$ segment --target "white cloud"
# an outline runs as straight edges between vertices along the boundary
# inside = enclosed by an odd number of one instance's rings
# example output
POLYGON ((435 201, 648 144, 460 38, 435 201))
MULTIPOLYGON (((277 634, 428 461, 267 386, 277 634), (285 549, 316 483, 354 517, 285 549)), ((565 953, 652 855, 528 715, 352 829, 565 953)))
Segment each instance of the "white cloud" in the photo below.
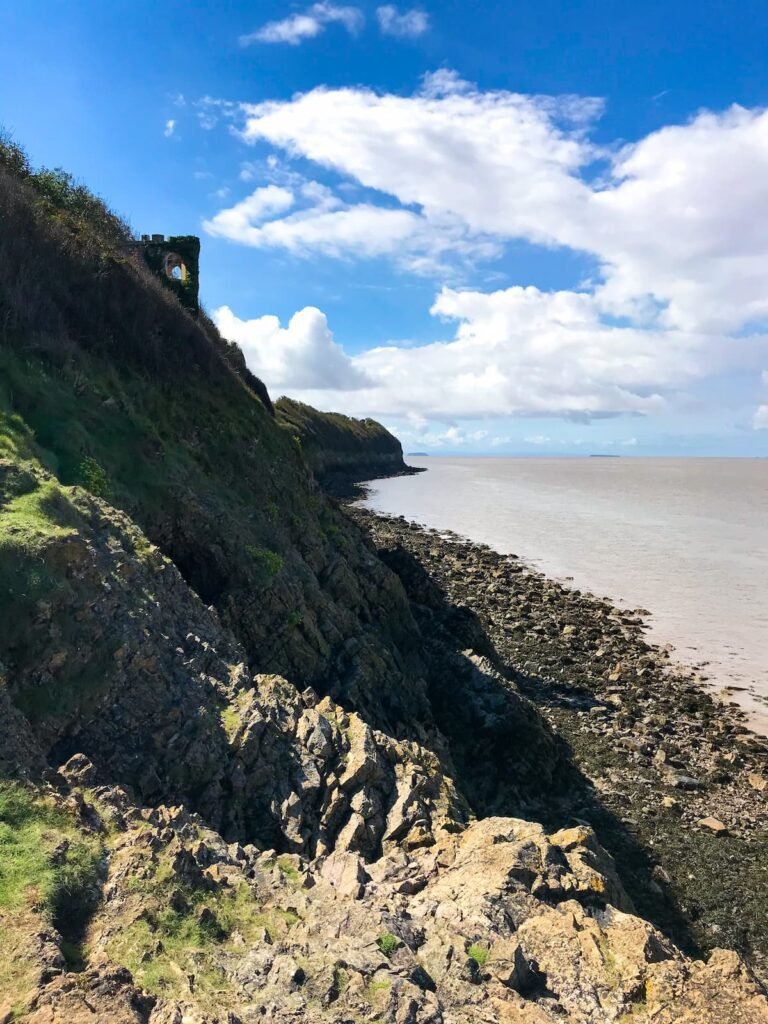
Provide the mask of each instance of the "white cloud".
POLYGON ((395 5, 385 5, 377 8, 376 13, 381 31, 385 34, 403 38, 414 38, 426 32, 429 26, 429 17, 425 11, 418 9, 412 9, 401 13, 395 5))
MULTIPOLYGON (((365 88, 317 89, 289 100, 237 107, 241 137, 248 143, 268 143, 284 156, 286 168, 296 156, 314 162, 336 181, 334 190, 280 171, 279 181, 211 218, 205 229, 249 246, 282 248, 298 256, 390 257, 411 270, 445 277, 453 255, 471 260, 496 256, 511 239, 586 253, 594 259, 594 276, 575 290, 546 293, 519 285, 489 293, 443 288, 431 312, 455 324, 455 335, 429 345, 387 346, 354 356, 350 361, 369 383, 339 390, 339 408, 352 412, 451 420, 475 415, 559 415, 577 419, 620 414, 651 414, 694 399, 697 383, 729 370, 765 371, 768 349, 768 293, 764 281, 768 251, 768 110, 734 107, 721 113, 701 112, 687 124, 668 126, 622 148, 598 147, 589 137, 602 103, 592 98, 527 96, 504 91, 481 91, 446 69, 428 76, 413 96, 381 94, 365 88), (254 198, 271 189, 284 197, 271 207, 254 198), (367 190, 362 201, 348 187, 367 190)), ((764 426, 765 405, 755 414, 755 425, 764 426)))
MULTIPOLYGON (((304 401, 356 415, 403 416, 418 431, 425 422, 508 416, 559 416, 578 422, 621 414, 640 415, 664 412, 685 390, 734 361, 719 337, 672 330, 609 325, 601 322, 596 298, 586 293, 565 292, 547 293, 534 288, 515 287, 491 293, 442 289, 432 308, 432 314, 455 324, 452 339, 422 345, 382 346, 340 360, 343 352, 332 340, 324 318, 322 322, 324 345, 334 345, 338 358, 326 363, 320 383, 313 383, 317 366, 315 346, 299 346, 286 362, 270 338, 278 326, 275 318, 259 318, 244 336, 231 310, 217 320, 224 335, 235 340, 261 338, 268 324, 270 341, 245 351, 251 369, 263 376, 269 386, 283 388, 304 401), (304 358, 311 364, 312 373, 305 373, 304 358), (323 388, 320 396, 312 389, 323 388)), ((766 353, 765 340, 762 353, 749 349, 756 370, 766 353)))
POLYGON ((338 394, 347 388, 359 388, 367 383, 364 373, 358 369, 335 341, 328 327, 325 315, 316 307, 307 307, 294 314, 286 327, 281 327, 279 319, 270 315, 248 320, 239 319, 228 306, 223 306, 214 311, 213 318, 223 336, 238 343, 243 351, 248 367, 266 382, 271 390, 289 389, 294 393, 299 389, 321 390, 331 388, 338 394))
POLYGON ((176 119, 169 119, 165 122, 164 133, 163 133, 166 138, 171 137, 174 133, 176 125, 176 119))
POLYGON ((763 404, 759 406, 754 415, 753 422, 753 426, 755 430, 764 429, 768 429, 768 404, 763 404))
MULTIPOLYGON (((388 208, 369 203, 347 204, 325 186, 313 181, 303 181, 296 191, 275 185, 259 188, 244 200, 204 221, 202 226, 210 234, 257 248, 282 248, 297 256, 310 256, 318 253, 339 258, 393 256, 399 263, 415 273, 432 274, 443 269, 442 258, 469 259, 482 255, 488 256, 497 252, 494 243, 486 239, 471 237, 449 218, 430 220, 408 210, 388 208), (288 215, 290 207, 297 207, 288 215)), ((252 177, 250 167, 245 177, 252 177)))
POLYGON ((541 445, 545 444, 550 443, 551 439, 547 436, 539 434, 530 436, 524 438, 524 442, 528 444, 541 445))
POLYGON ((588 132, 602 105, 589 98, 528 96, 502 91, 479 91, 445 70, 427 77, 421 91, 409 97, 357 89, 315 89, 292 100, 242 106, 242 137, 246 142, 266 141, 292 155, 300 155, 395 200, 429 224, 448 218, 470 237, 519 238, 538 244, 565 246, 595 255, 601 272, 595 286, 605 312, 688 330, 723 331, 768 319, 768 291, 764 287, 764 269, 768 255, 768 234, 760 228, 768 212, 768 111, 734 107, 720 114, 701 113, 688 124, 664 128, 613 154, 590 143, 588 132), (607 165, 601 178, 590 181, 584 172, 597 159, 607 165))
POLYGON ((269 215, 287 210, 294 204, 294 196, 290 190, 273 185, 255 189, 252 194, 231 208, 220 211, 212 218, 204 222, 204 228, 211 235, 238 240, 246 244, 257 244, 253 239, 258 238, 261 229, 254 225, 269 215))
POLYGON ((768 318, 768 294, 764 287, 768 239, 760 224, 768 211, 768 111, 734 107, 721 114, 701 113, 689 124, 661 129, 622 151, 614 162, 611 186, 591 193, 583 226, 574 229, 583 246, 598 255, 604 264, 605 285, 599 290, 604 306, 630 313, 648 295, 661 307, 660 321, 684 329, 727 330, 768 318))
POLYGON ((557 242, 563 217, 588 196, 590 190, 573 175, 594 156, 581 134, 582 123, 601 108, 599 101, 568 98, 554 100, 503 92, 480 93, 444 72, 426 79, 423 91, 412 97, 377 94, 367 89, 316 89, 291 101, 244 106, 242 136, 246 142, 265 141, 358 180, 361 185, 396 198, 403 206, 416 206, 424 218, 459 222, 468 233, 527 237, 548 243, 557 242))
POLYGON ((347 31, 353 34, 359 31, 364 23, 364 17, 359 8, 351 6, 339 6, 325 1, 314 4, 303 13, 293 15, 282 20, 269 22, 254 32, 240 37, 240 44, 245 47, 255 42, 275 44, 280 43, 295 45, 320 34, 328 24, 339 23, 345 27, 347 31))

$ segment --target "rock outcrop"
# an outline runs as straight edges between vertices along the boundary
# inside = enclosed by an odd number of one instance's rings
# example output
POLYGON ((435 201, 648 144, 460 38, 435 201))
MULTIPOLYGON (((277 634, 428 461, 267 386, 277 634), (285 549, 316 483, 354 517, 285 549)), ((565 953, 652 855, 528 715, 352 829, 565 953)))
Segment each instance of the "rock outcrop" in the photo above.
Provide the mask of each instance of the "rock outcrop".
MULTIPOLYGON (((660 933, 633 915, 611 861, 585 827, 548 834, 537 824, 516 819, 490 818, 442 834, 430 845, 408 849, 397 845, 368 863, 340 836, 334 850, 309 861, 250 844, 227 843, 196 816, 178 807, 137 808, 122 789, 96 786, 79 805, 81 817, 108 836, 109 864, 102 904, 89 925, 89 965, 83 974, 67 973, 54 934, 36 945, 37 985, 29 995, 27 1019, 35 1024, 102 1020, 166 1024, 170 1022, 304 1021, 314 1024, 374 1020, 416 1024, 487 1021, 491 1024, 654 1022, 705 1024, 759 1024, 768 1020, 768 1004, 736 955, 717 950, 706 964, 685 959, 660 933)), ((85 761, 80 757, 60 770, 74 785, 61 787, 57 799, 75 800, 85 761)))
POLYGON ((283 397, 275 405, 277 419, 296 439, 316 477, 328 492, 345 494, 352 484, 359 481, 420 472, 405 465, 401 443, 383 425, 372 419, 357 419, 337 413, 321 412, 295 400, 283 397))

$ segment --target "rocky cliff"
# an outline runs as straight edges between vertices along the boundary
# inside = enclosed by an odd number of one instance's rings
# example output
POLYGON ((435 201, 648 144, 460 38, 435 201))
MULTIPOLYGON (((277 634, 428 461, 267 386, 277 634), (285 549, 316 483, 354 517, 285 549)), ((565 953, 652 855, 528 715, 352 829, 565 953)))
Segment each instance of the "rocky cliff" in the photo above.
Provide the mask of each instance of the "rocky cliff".
POLYGON ((277 419, 299 443, 306 460, 325 489, 334 492, 344 491, 350 483, 380 477, 392 476, 415 471, 406 466, 400 442, 381 424, 371 419, 357 419, 336 413, 320 412, 302 403, 283 397, 275 405, 277 419))
POLYGON ((0 694, 0 1020, 231 1024, 251 1022, 449 1022, 768 1021, 768 1002, 737 955, 718 951, 705 963, 685 957, 665 935, 635 916, 612 861, 589 827, 569 821, 568 801, 574 766, 562 745, 503 666, 475 615, 441 597, 427 577, 409 570, 406 590, 394 558, 386 565, 367 536, 321 492, 301 444, 272 415, 263 386, 246 375, 210 322, 192 317, 126 251, 124 229, 97 200, 64 178, 32 172, 17 149, 0 146, 0 694))

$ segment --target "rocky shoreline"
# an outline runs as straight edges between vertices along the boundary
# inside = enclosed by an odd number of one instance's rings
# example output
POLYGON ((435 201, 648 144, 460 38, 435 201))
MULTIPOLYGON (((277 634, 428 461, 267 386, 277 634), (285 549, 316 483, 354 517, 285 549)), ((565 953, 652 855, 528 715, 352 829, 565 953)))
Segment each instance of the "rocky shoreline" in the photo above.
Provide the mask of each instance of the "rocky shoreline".
POLYGON ((544 577, 513 555, 502 555, 450 532, 427 529, 405 519, 375 514, 359 506, 349 506, 348 512, 369 535, 382 558, 398 573, 414 606, 421 609, 421 628, 437 628, 459 609, 475 618, 486 638, 497 668, 530 699, 568 749, 576 775, 565 796, 553 797, 552 815, 560 821, 593 826, 601 843, 613 854, 638 911, 673 936, 676 942, 696 955, 723 944, 740 950, 764 981, 768 976, 768 741, 750 732, 739 709, 721 704, 701 688, 692 672, 671 662, 668 652, 647 642, 642 610, 628 611, 544 577), (436 607, 434 594, 422 605, 424 573, 439 593, 444 607, 436 607))
MULTIPOLYGON (((318 479, 325 493, 338 500, 348 502, 365 498, 367 491, 365 482, 370 479, 370 469, 360 464, 356 471, 344 470, 322 475, 318 479)), ((406 465, 404 468, 389 472, 376 473, 376 479, 380 480, 417 475, 427 471, 424 467, 414 467, 406 465)))

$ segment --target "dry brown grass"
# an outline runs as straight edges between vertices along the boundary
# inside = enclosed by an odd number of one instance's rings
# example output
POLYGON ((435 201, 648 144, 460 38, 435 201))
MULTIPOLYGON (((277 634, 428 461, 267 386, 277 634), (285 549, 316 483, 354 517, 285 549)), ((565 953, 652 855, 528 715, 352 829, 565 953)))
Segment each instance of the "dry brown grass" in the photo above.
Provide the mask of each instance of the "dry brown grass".
POLYGON ((66 361, 80 348, 128 362, 158 375, 172 375, 180 366, 196 365, 207 374, 232 373, 229 364, 222 357, 224 344, 210 321, 197 321, 130 251, 128 226, 99 199, 60 170, 32 172, 20 147, 0 138, 0 342, 44 354, 55 362, 66 361))

